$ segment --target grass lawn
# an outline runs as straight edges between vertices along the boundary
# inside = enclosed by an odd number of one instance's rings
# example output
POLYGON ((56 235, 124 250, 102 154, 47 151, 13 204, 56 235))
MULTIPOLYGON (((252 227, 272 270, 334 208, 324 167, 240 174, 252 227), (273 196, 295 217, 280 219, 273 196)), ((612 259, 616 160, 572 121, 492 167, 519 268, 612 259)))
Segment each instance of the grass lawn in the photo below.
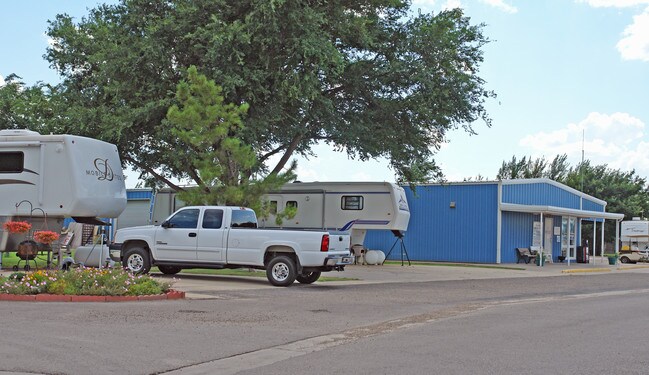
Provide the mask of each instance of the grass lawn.
MULTIPOLYGON (((20 262, 20 270, 23 270, 23 267, 28 263, 25 261, 21 261, 15 252, 2 252, 0 256, 2 257, 2 269, 7 270, 12 270, 12 267, 20 262)), ((44 252, 42 255, 40 254, 35 258, 36 264, 36 268, 40 269, 44 269, 47 265, 47 256, 44 252)), ((34 261, 30 260, 29 263, 30 268, 34 269, 34 261)))

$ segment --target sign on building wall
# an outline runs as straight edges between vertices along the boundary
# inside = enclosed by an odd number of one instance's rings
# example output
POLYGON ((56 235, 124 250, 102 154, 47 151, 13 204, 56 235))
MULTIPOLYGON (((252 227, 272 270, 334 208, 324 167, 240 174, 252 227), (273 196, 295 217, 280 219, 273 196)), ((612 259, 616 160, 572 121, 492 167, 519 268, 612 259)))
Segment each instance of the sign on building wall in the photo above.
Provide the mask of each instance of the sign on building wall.
POLYGON ((533 224, 533 235, 532 246, 537 247, 542 247, 542 223, 539 221, 535 221, 533 224))

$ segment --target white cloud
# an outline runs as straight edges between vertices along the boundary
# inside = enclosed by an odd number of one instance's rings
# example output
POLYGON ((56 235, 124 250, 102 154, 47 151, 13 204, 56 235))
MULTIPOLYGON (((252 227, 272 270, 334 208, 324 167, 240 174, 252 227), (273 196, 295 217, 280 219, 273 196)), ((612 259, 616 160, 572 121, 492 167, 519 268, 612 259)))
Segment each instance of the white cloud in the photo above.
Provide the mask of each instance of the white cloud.
MULTIPOLYGON (((627 26, 623 33, 623 38, 618 42, 616 46, 621 55, 624 60, 639 60, 649 62, 649 6, 644 11, 644 12, 633 17, 633 23, 627 26)), ((628 8, 649 5, 649 0, 578 0, 579 3, 585 3, 592 7, 601 8, 628 8)))
POLYGON ((530 150, 534 157, 544 157, 550 160, 560 154, 567 154, 569 163, 574 165, 581 160, 582 146, 586 157, 594 165, 606 164, 612 168, 626 170, 635 169, 639 175, 644 177, 649 176, 649 144, 646 140, 646 124, 641 120, 626 113, 615 113, 610 115, 594 112, 578 123, 572 123, 561 129, 549 132, 541 132, 527 136, 519 141, 520 145, 530 150))
POLYGON ((518 11, 519 10, 515 7, 505 3, 503 0, 479 0, 482 2, 488 5, 499 9, 507 13, 517 13, 518 11))
POLYGON ((578 0, 579 3, 585 3, 593 7, 610 7, 623 8, 636 6, 640 5, 649 4, 649 0, 578 0))
POLYGON ((634 60, 649 61, 649 7, 641 14, 633 17, 633 23, 625 28, 623 35, 625 37, 617 43, 617 48, 624 60, 634 60))

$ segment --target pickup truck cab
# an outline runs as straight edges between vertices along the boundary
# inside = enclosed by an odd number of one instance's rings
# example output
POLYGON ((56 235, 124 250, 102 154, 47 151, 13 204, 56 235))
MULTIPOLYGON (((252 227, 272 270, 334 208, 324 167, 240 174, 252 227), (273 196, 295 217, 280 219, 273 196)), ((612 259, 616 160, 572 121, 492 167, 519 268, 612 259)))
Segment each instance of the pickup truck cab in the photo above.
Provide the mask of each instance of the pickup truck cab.
POLYGON ((350 254, 350 236, 348 232, 340 232, 270 229, 258 229, 255 212, 249 208, 225 206, 188 206, 176 211, 159 226, 144 226, 118 229, 114 241, 110 246, 111 259, 122 262, 125 268, 135 273, 147 273, 152 266, 157 266, 162 273, 174 274, 186 268, 247 268, 264 269, 270 283, 276 286, 290 286, 295 280, 307 284, 315 282, 323 272, 344 270, 344 266, 353 263, 353 258, 350 254))

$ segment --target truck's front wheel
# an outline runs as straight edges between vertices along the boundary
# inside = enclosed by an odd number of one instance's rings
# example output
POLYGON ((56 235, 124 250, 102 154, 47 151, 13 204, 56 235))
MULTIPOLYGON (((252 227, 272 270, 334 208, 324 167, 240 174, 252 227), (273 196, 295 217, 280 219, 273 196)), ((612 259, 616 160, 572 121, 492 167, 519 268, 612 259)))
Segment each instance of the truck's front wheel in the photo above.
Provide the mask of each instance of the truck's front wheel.
POLYGON ((151 266, 149 253, 144 249, 140 247, 132 247, 127 250, 123 258, 123 267, 129 271, 138 274, 145 274, 149 272, 151 266))
POLYGON ((295 280, 297 275, 295 261, 287 256, 278 256, 271 259, 266 269, 267 277, 270 283, 275 286, 290 286, 295 280))
POLYGON ((321 272, 317 271, 313 271, 315 272, 307 272, 300 275, 296 276, 297 281, 303 284, 311 284, 318 280, 321 275, 321 272))

